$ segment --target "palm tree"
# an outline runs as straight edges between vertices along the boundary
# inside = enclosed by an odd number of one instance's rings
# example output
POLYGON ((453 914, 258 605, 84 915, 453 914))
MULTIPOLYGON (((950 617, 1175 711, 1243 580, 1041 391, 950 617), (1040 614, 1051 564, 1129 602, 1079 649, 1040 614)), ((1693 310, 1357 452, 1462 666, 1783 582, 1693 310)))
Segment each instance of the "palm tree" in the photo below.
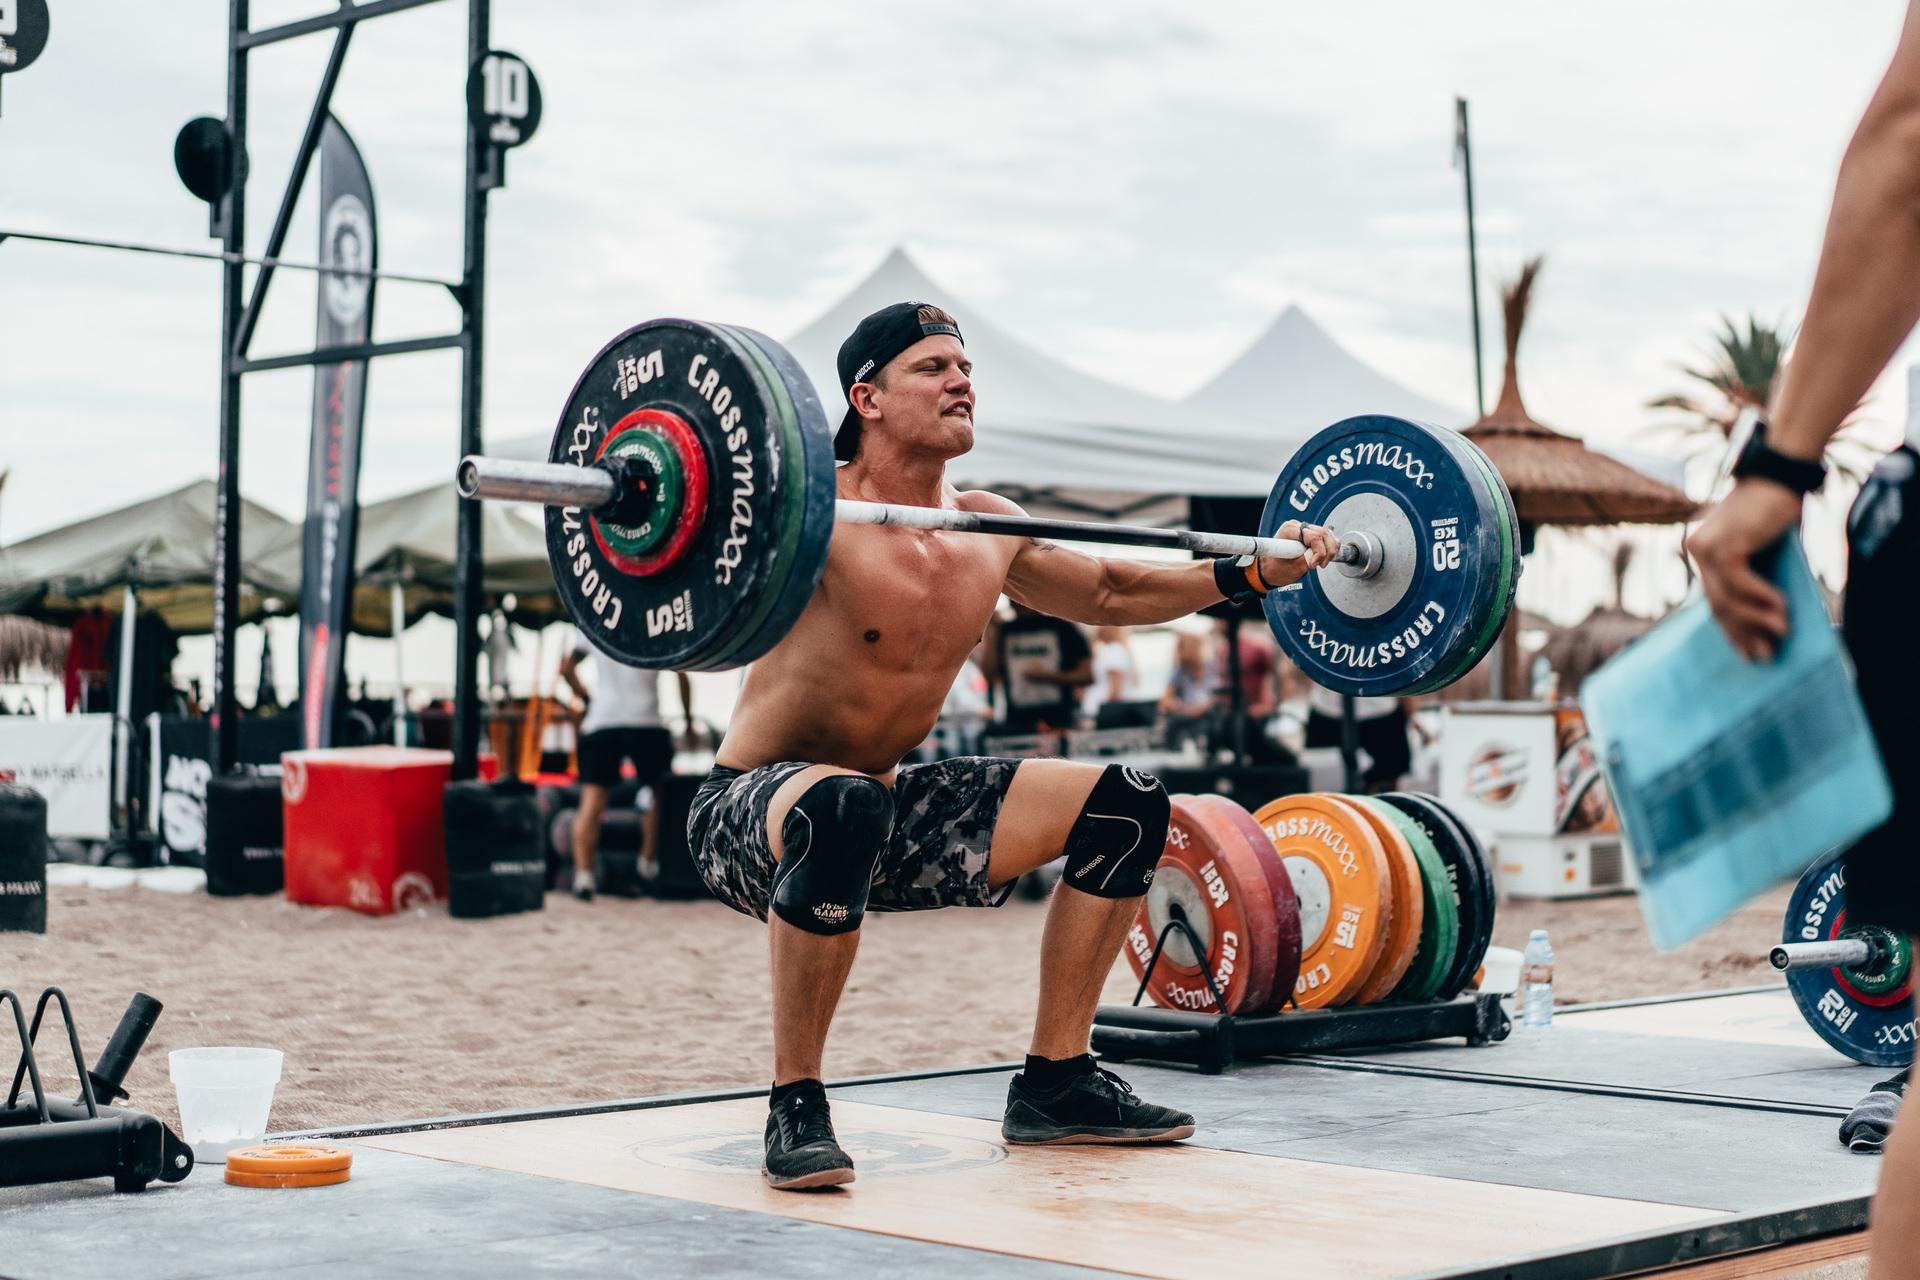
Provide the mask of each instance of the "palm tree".
MULTIPOLYGON (((1730 465, 1735 430, 1744 413, 1765 413, 1792 337, 1784 323, 1769 324, 1748 313, 1744 332, 1730 317, 1722 316, 1704 367, 1678 366, 1684 374, 1711 389, 1713 395, 1703 397, 1697 392, 1672 393, 1649 401, 1648 408, 1679 411, 1685 418, 1652 426, 1649 432, 1677 439, 1680 454, 1688 463, 1709 462, 1715 469, 1707 497, 1716 497, 1730 465)), ((1880 452, 1855 432, 1852 413, 1828 447, 1827 460, 1834 471, 1857 486, 1871 470, 1880 452)))

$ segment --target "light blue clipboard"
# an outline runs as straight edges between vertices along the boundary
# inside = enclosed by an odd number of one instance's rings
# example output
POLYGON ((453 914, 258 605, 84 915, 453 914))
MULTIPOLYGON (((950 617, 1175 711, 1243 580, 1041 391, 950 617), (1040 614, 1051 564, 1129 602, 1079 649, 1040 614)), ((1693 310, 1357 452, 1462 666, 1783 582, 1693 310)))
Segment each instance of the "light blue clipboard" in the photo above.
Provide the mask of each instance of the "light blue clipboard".
POLYGON ((1853 682, 1851 666, 1796 535, 1782 543, 1770 575, 1787 595, 1791 631, 1771 663, 1750 663, 1736 653, 1701 598, 1690 601, 1592 675, 1581 688, 1581 705, 1640 878, 1640 901, 1653 942, 1663 951, 1683 945, 1780 880, 1796 877, 1818 857, 1853 842, 1885 821, 1892 808, 1892 792, 1853 682))

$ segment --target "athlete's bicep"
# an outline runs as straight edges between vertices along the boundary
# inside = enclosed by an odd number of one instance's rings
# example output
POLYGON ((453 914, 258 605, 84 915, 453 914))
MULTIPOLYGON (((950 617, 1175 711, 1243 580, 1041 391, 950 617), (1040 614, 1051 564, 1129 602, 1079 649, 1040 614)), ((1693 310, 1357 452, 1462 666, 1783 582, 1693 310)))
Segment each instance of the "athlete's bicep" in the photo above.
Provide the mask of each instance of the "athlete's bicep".
POLYGON ((1105 566, 1100 559, 1044 540, 1032 539, 1023 541, 1009 568, 1004 591, 1012 599, 1048 615, 1075 621, 1097 621, 1095 611, 1106 585, 1105 566))

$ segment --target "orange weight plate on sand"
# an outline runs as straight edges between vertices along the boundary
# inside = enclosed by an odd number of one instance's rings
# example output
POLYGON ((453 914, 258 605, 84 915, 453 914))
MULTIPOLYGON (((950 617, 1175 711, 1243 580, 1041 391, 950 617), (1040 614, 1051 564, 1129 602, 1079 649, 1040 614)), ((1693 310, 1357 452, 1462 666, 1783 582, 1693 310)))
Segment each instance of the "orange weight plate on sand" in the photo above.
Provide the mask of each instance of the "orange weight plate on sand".
POLYGON ((228 1152, 226 1168, 247 1173, 280 1175, 331 1172, 351 1168, 352 1149, 336 1145, 312 1143, 260 1144, 228 1152))
POLYGON ((1226 796, 1211 794, 1194 797, 1198 806, 1205 806, 1221 814, 1250 846, 1259 862, 1274 901, 1278 928, 1278 951, 1270 993, 1251 1013, 1279 1012, 1292 996, 1299 971, 1301 944, 1299 909, 1291 879, 1273 846, 1259 825, 1245 808, 1226 796))
POLYGON ((300 1143, 258 1145, 232 1150, 227 1156, 224 1178, 229 1185, 262 1188, 295 1188, 333 1185, 349 1181, 352 1156, 351 1148, 329 1144, 300 1143))
POLYGON ((1311 1009, 1345 1002, 1355 994, 1371 973, 1387 941, 1389 876, 1386 853, 1370 824, 1348 804, 1327 796, 1309 794, 1284 797, 1265 804, 1254 816, 1286 866, 1297 896, 1302 938, 1301 970, 1294 986, 1297 1007, 1311 1009))
POLYGON ((1279 929, 1273 897, 1259 859, 1231 823, 1192 796, 1173 796, 1168 837, 1154 877, 1127 937, 1125 952, 1136 976, 1144 975, 1160 933, 1175 916, 1184 918, 1197 935, 1204 955, 1197 955, 1183 932, 1171 933, 1146 990, 1155 1003, 1172 1009, 1218 1011, 1202 973, 1211 973, 1228 1013, 1248 1012, 1270 996, 1279 944, 1279 929))
POLYGON ((1387 855, 1390 889, 1390 905, 1387 942, 1374 969, 1353 998, 1355 1003, 1372 1003, 1385 997, 1399 984, 1418 952, 1424 916, 1425 889, 1419 864, 1410 844, 1399 828, 1380 814, 1369 797, 1334 797, 1345 801, 1369 823, 1387 855))

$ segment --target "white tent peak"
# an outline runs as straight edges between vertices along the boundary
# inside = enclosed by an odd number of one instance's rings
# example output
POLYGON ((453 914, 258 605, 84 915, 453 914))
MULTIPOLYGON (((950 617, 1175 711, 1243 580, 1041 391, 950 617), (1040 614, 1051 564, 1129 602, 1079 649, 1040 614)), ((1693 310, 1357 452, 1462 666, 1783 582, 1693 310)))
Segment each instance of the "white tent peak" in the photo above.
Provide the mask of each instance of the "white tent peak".
POLYGON ((947 293, 912 256, 903 245, 891 247, 874 269, 855 286, 848 296, 866 296, 876 291, 888 295, 890 301, 914 300, 940 304, 947 293))
POLYGON ((934 280, 903 248, 895 247, 847 293, 786 343, 810 375, 830 424, 837 425, 846 407, 835 367, 839 346, 865 315, 900 300, 937 303, 955 315, 974 366, 978 421, 974 450, 950 463, 947 472, 956 485, 988 487, 1047 514, 1117 513, 1133 519, 1171 518, 1173 510, 1164 500, 1174 495, 1264 493, 1272 480, 1245 466, 1250 449, 1268 458, 1284 458, 1301 442, 1086 373, 990 322, 982 312, 934 280))
POLYGON ((1452 427, 1464 427, 1472 416, 1413 391, 1353 355, 1299 305, 1290 303, 1239 356, 1183 402, 1219 414, 1274 421, 1289 432, 1307 433, 1359 413, 1391 414, 1452 427))
POLYGON ((1217 421, 1206 413, 1083 371, 992 323, 982 312, 932 279, 904 248, 894 247, 879 265, 823 314, 787 342, 812 377, 831 421, 837 423, 845 405, 835 366, 839 346, 865 315, 898 301, 923 301, 942 306, 955 316, 974 364, 978 410, 984 430, 1004 413, 1019 421, 1037 417, 1071 420, 1126 431, 1176 431, 1190 439, 1204 435, 1216 438, 1246 435, 1245 424, 1217 421))
POLYGON ((993 410, 987 397, 999 385, 1018 388, 1023 394, 1043 393, 1063 401, 1075 398, 1084 412, 1098 411, 1085 398, 1125 403, 1156 398, 1077 370, 989 322, 980 311, 935 281, 902 246, 894 246, 879 264, 818 318, 795 335, 788 343, 812 376, 831 419, 837 421, 845 405, 835 365, 839 346, 867 314, 901 301, 929 302, 953 313, 976 365, 983 419, 993 410))

